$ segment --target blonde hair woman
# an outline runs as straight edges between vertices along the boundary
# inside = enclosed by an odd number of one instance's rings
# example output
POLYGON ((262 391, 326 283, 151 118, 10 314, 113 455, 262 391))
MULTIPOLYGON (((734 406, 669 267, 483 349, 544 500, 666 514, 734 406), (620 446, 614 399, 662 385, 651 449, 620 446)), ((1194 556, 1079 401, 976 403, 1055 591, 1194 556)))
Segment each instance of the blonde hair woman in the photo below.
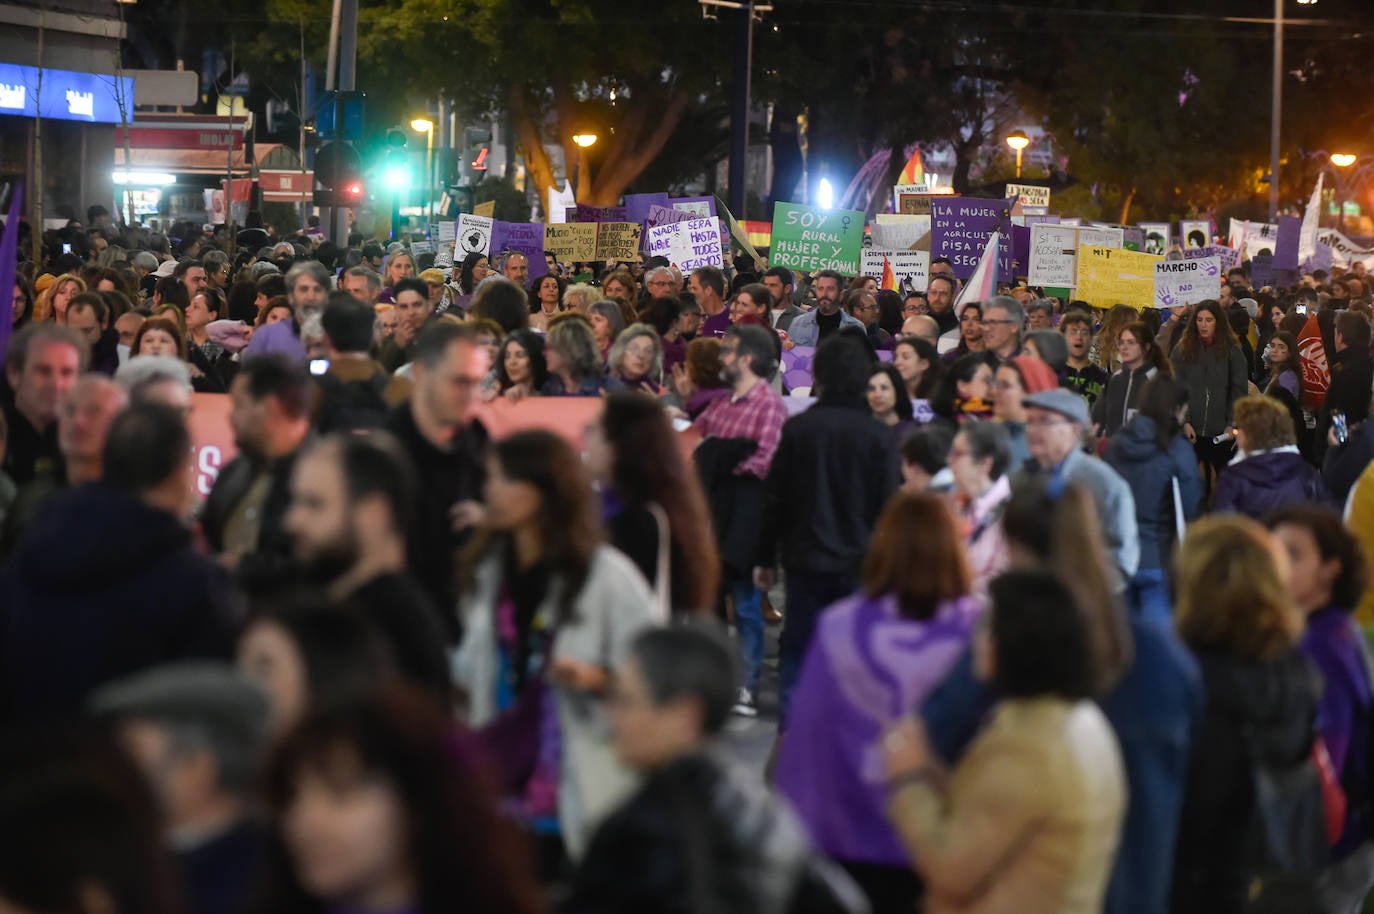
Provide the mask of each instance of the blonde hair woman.
POLYGON ((32 321, 36 323, 52 320, 60 324, 65 324, 67 308, 73 296, 86 291, 86 283, 80 278, 71 274, 61 274, 37 298, 34 305, 32 321))
POLYGON ((1297 648, 1305 620, 1288 589, 1289 556, 1280 541, 1249 518, 1216 516, 1190 526, 1186 546, 1178 553, 1176 623, 1180 635, 1199 661, 1205 690, 1204 714, 1194 740, 1178 837, 1170 910, 1182 914, 1251 910, 1251 887, 1260 876, 1242 837, 1254 833, 1258 823, 1253 774, 1257 766, 1274 771, 1291 771, 1309 763, 1317 701, 1322 688, 1320 673, 1297 648))

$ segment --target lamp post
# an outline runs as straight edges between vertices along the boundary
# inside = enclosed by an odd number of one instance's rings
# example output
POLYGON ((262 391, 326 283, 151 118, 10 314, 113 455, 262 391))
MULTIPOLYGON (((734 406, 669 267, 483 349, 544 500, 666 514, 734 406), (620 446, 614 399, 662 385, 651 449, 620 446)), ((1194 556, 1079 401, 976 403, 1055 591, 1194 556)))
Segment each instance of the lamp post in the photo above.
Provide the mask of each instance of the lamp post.
POLYGON ((425 212, 426 216, 426 227, 432 222, 433 210, 434 137, 435 123, 427 117, 417 117, 411 121, 411 128, 418 132, 425 133, 427 138, 426 166, 426 178, 424 184, 426 196, 425 212))
MULTIPOLYGON (((1283 49, 1284 31, 1284 0, 1274 0, 1274 25, 1271 106, 1270 176, 1268 218, 1270 224, 1276 223, 1279 203, 1280 152, 1280 130, 1282 103, 1283 49)), ((1299 5, 1314 5, 1318 0, 1297 0, 1299 5)))
POLYGON ((1019 180, 1022 176, 1022 163, 1023 151, 1031 142, 1029 136, 1023 131, 1018 129, 1011 132, 1006 138, 1006 144, 1015 150, 1016 158, 1016 176, 1019 180))
POLYGON ((577 160, 573 168, 572 183, 575 199, 582 200, 583 196, 580 187, 580 182, 585 174, 590 183, 590 170, 586 157, 586 150, 593 146, 598 140, 598 134, 588 131, 582 131, 572 136, 573 144, 578 147, 577 160))

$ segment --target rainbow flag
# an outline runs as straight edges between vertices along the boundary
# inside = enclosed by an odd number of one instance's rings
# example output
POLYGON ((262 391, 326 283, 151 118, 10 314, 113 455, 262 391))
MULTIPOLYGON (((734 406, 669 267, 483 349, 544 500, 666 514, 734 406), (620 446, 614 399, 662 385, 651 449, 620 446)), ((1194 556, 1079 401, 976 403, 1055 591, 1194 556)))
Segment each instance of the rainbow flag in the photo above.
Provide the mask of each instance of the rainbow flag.
POLYGON ((900 185, 905 184, 914 184, 925 183, 925 174, 919 148, 916 148, 906 163, 901 172, 896 183, 900 185))

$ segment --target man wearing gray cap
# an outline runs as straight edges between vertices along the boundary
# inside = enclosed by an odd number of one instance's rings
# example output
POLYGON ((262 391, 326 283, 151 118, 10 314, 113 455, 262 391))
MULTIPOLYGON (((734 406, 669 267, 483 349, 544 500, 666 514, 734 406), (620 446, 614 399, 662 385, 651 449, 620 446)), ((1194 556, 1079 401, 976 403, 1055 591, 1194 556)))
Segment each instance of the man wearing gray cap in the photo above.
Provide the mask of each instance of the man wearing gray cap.
POLYGON ((1108 547, 1116 562, 1121 578, 1118 583, 1122 588, 1135 575, 1139 561, 1139 544, 1134 499, 1128 484, 1108 464, 1082 451, 1083 436, 1091 421, 1086 401, 1079 395, 1062 387, 1029 395, 1023 402, 1027 409, 1026 442, 1031 458, 1013 479, 1013 486, 1040 477, 1054 490, 1072 482, 1085 488, 1093 497, 1108 547))
POLYGON ((104 686, 91 695, 91 710, 114 721, 121 740, 144 773, 159 799, 167 829, 167 839, 182 871, 190 914, 233 914, 243 908, 256 881, 265 845, 265 832, 250 814, 250 796, 267 739, 269 706, 265 695, 225 663, 189 662, 153 668, 104 686))

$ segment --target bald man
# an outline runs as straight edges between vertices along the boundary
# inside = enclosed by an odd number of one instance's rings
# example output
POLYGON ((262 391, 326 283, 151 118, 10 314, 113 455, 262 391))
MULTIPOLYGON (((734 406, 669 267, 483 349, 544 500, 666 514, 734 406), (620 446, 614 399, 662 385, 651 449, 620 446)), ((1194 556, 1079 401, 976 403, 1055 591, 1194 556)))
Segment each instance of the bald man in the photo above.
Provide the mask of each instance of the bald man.
POLYGON ((100 480, 103 472, 103 457, 106 439, 113 420, 128 406, 128 395, 122 386, 104 375, 87 374, 80 377, 61 403, 58 416, 58 445, 64 459, 64 469, 58 473, 40 475, 21 488, 14 505, 6 516, 4 529, 0 534, 0 554, 9 555, 18 543, 30 522, 37 518, 47 503, 64 489, 100 480))
POLYGON ((901 338, 923 338, 933 345, 937 345, 940 333, 939 326, 935 319, 927 315, 913 315, 904 321, 901 330, 901 338))

